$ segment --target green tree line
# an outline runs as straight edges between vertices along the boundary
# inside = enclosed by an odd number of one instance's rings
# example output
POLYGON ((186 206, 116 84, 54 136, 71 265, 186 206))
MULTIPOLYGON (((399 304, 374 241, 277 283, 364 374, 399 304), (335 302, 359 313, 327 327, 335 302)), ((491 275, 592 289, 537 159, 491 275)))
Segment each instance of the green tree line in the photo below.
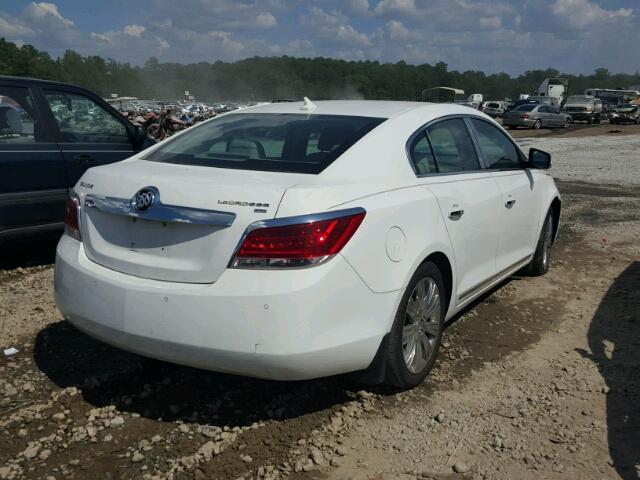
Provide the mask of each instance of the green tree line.
POLYGON ((356 98, 400 100, 419 100, 421 90, 436 86, 447 86, 463 89, 467 94, 482 93, 486 99, 518 98, 519 93, 532 93, 545 78, 561 76, 568 79, 570 94, 582 94, 586 88, 624 88, 640 84, 640 74, 612 74, 607 69, 599 68, 591 75, 573 75, 553 69, 527 71, 515 77, 504 73, 487 74, 481 71, 450 71, 446 63, 411 65, 402 61, 395 63, 382 63, 375 61, 347 61, 327 58, 255 57, 233 62, 197 63, 193 64, 163 63, 152 56, 142 67, 96 56, 83 56, 69 49, 58 59, 29 45, 19 46, 0 38, 0 75, 26 76, 61 81, 84 86, 106 97, 113 93, 147 99, 182 99, 186 89, 200 101, 268 101, 276 99, 301 99, 304 95, 314 99, 356 98))

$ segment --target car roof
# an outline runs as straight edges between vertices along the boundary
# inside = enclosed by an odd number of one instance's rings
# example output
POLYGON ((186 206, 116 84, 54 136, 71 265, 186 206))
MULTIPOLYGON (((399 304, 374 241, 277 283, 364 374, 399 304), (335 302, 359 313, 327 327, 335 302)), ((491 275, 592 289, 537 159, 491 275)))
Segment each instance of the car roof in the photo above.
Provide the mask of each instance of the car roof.
POLYGON ((449 105, 457 110, 460 107, 452 104, 434 104, 422 102, 394 101, 368 100, 339 100, 317 101, 311 100, 312 105, 308 105, 303 102, 292 102, 274 103, 245 108, 239 111, 229 112, 234 114, 243 113, 284 113, 297 114, 361 116, 381 118, 391 118, 410 111, 420 109, 439 110, 445 105, 449 105))
POLYGON ((0 81, 7 81, 28 83, 32 83, 52 85, 63 86, 77 88, 84 90, 87 89, 70 84, 62 82, 51 80, 39 79, 28 77, 24 77, 10 76, 0 75, 0 81))

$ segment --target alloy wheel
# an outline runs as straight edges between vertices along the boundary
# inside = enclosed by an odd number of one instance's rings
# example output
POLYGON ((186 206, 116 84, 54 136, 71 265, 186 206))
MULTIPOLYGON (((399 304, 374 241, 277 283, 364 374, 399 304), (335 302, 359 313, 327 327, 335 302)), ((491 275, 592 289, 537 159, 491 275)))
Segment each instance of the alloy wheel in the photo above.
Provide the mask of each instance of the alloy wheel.
POLYGON ((426 276, 417 283, 407 302, 402 333, 402 345, 404 361, 407 368, 412 374, 418 374, 426 367, 434 353, 437 340, 441 327, 440 323, 441 315, 441 302, 439 290, 435 280, 426 276))

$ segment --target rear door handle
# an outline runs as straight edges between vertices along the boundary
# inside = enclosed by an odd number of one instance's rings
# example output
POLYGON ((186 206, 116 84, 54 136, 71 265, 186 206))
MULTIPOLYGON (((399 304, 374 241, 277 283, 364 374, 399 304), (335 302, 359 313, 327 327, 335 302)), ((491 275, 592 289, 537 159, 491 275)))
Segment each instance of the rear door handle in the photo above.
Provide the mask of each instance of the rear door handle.
POLYGON ((89 163, 94 161, 94 159, 91 155, 87 154, 80 154, 75 156, 74 155, 74 160, 78 163, 89 163))
POLYGON ((516 202, 516 200, 514 199, 510 199, 505 203, 505 207, 510 209, 510 207, 511 209, 516 202))
POLYGON ((453 220, 457 220, 461 218, 464 213, 464 210, 462 209, 459 209, 455 210, 451 210, 449 213, 449 218, 453 220))

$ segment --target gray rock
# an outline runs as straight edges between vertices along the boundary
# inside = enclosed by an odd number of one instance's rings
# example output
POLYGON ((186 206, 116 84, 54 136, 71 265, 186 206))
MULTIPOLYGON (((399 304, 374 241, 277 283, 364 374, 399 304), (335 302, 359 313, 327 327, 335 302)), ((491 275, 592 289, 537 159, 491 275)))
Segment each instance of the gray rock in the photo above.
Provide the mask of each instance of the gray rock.
POLYGON ((40 452, 38 457, 43 461, 48 459, 52 452, 48 449, 45 449, 40 452))
POLYGON ((120 426, 124 425, 125 421, 123 417, 121 416, 116 416, 116 417, 112 419, 110 423, 111 423, 112 426, 120 426))
POLYGON ((61 412, 57 413, 56 413, 51 416, 51 419, 57 422, 63 422, 66 418, 65 414, 61 412))
POLYGON ((318 449, 313 449, 310 454, 310 457, 312 460, 316 465, 320 465, 324 463, 325 462, 325 458, 321 451, 318 449))
POLYGON ((143 454, 139 452, 136 451, 131 458, 131 460, 133 463, 137 463, 142 461, 145 458, 143 454))
POLYGON ((39 444, 33 444, 25 449, 22 453, 22 454, 26 459, 30 460, 36 457, 41 449, 41 445, 39 444))
POLYGON ((457 473, 466 473, 468 470, 468 466, 463 462, 456 462, 453 466, 453 471, 457 473))

